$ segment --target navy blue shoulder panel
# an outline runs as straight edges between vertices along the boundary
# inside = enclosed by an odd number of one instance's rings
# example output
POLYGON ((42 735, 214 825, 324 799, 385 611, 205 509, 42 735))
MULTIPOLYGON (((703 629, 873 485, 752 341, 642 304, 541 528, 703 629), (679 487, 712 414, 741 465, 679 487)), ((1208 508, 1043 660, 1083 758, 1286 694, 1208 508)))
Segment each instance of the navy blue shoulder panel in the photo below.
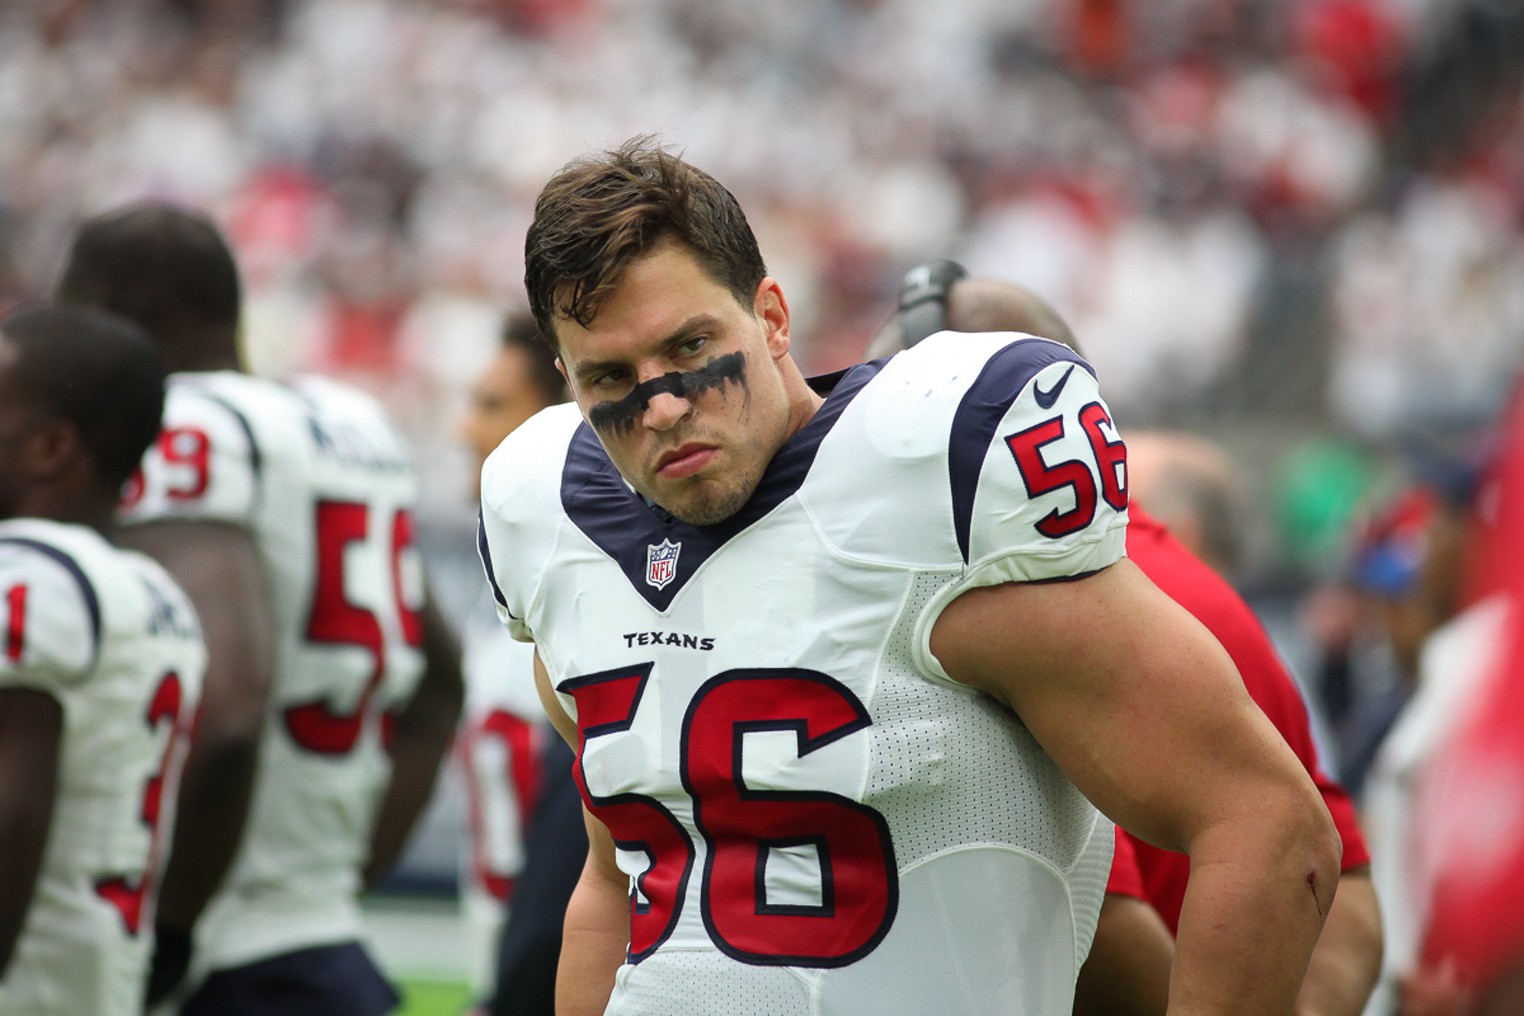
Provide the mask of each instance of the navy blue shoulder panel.
POLYGON ((618 564, 632 586, 656 610, 665 611, 693 574, 725 543, 771 512, 799 489, 813 464, 819 446, 853 398, 882 369, 883 361, 876 361, 810 381, 812 387, 828 397, 815 414, 774 456, 751 499, 733 516, 715 525, 695 526, 676 519, 648 503, 625 483, 590 427, 582 423, 571 440, 562 474, 561 497, 564 510, 576 527, 618 564), (650 554, 665 541, 679 546, 670 576, 663 572, 658 581, 649 581, 650 554))
POLYGON ((53 560, 65 569, 77 583, 83 596, 90 619, 92 641, 90 657, 92 667, 99 654, 102 628, 102 615, 98 596, 91 582, 79 564, 67 553, 54 545, 26 537, 0 537, 0 545, 17 545, 36 551, 53 560))
POLYGON ((478 520, 477 547, 480 559, 493 596, 496 603, 505 609, 509 609, 505 597, 500 588, 495 576, 490 550, 487 539, 482 511, 479 507, 478 520))
POLYGON ((1077 364, 1094 376, 1094 369, 1077 354, 1063 345, 1042 339, 1027 338, 1015 341, 996 352, 986 363, 964 396, 953 416, 948 453, 949 475, 956 538, 964 561, 968 562, 973 507, 981 470, 996 430, 1013 402, 1035 375, 1052 364, 1066 362, 1077 364))

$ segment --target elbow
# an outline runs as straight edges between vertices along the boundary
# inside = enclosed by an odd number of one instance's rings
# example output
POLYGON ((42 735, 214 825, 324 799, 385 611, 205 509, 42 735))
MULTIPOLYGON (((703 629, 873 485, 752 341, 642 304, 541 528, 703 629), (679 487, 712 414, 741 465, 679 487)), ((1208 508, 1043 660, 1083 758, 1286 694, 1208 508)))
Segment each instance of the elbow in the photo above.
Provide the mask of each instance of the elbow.
POLYGON ((263 725, 255 723, 207 723, 204 718, 196 727, 187 764, 204 773, 235 773, 253 770, 259 749, 263 725))
POLYGON ((1293 826, 1297 831, 1295 856, 1302 857, 1307 886, 1315 901, 1319 917, 1326 917, 1332 905, 1341 873, 1343 849, 1342 840, 1331 816, 1321 797, 1314 792, 1309 800, 1300 800, 1297 811, 1298 821, 1293 826))
POLYGON ((1332 880, 1336 883, 1342 869, 1343 847, 1342 838, 1325 804, 1320 796, 1316 800, 1314 811, 1313 851, 1318 860, 1320 869, 1328 872, 1332 880))

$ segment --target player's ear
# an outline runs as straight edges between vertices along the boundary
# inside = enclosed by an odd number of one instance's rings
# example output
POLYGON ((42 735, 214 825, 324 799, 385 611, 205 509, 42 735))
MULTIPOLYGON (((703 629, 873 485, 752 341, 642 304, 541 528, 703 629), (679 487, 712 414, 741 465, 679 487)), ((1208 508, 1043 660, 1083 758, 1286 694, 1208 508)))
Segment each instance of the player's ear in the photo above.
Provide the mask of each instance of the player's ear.
POLYGON ((791 345, 790 314, 786 299, 777 280, 768 275, 759 284, 754 300, 754 314, 763 325, 765 340, 773 359, 778 360, 788 353, 791 345))
POLYGON ((78 428, 71 420, 56 419, 41 424, 27 437, 24 447, 24 466, 31 475, 39 478, 54 479, 70 469, 85 451, 78 428))

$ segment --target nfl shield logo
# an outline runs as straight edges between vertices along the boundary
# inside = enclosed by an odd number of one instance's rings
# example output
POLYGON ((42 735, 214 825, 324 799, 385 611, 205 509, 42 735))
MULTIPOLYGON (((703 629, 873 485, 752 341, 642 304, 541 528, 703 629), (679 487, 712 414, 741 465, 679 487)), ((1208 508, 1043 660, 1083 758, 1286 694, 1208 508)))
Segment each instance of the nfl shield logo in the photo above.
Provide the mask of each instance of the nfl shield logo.
POLYGON ((664 538, 660 545, 648 545, 648 551, 646 581, 651 586, 659 590, 665 587, 675 578, 677 561, 681 548, 681 543, 674 543, 664 538))

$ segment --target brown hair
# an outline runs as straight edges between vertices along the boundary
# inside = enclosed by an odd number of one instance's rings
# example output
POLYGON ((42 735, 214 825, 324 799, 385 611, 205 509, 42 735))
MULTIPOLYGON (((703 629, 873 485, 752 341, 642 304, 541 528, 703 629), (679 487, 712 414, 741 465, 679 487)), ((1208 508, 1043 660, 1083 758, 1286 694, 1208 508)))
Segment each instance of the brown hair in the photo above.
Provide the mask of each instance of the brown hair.
POLYGON ((631 263, 664 242, 675 241, 689 249, 709 276, 748 307, 766 271, 755 237, 735 197, 715 179, 660 146, 650 135, 631 138, 618 148, 575 160, 550 179, 537 199, 534 220, 526 237, 525 282, 531 311, 544 337, 556 347, 555 319, 568 318, 587 327, 631 263))

